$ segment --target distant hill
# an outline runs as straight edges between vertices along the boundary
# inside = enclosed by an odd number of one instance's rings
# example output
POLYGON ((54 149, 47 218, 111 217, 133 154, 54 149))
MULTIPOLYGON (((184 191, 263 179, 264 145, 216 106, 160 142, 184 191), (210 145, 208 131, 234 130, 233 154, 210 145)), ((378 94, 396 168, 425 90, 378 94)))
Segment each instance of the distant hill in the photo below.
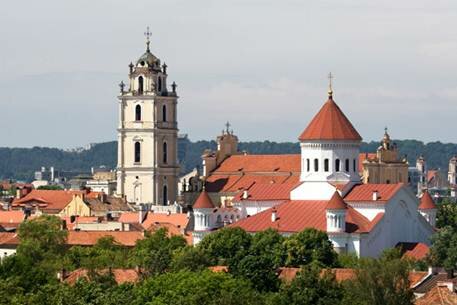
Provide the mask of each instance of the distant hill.
MULTIPOLYGON (((64 171, 89 172, 91 168, 103 165, 109 168, 115 168, 117 157, 117 141, 93 144, 89 149, 80 151, 67 151, 59 149, 42 147, 24 148, 0 148, 0 179, 10 178, 20 180, 30 181, 33 177, 33 173, 43 167, 54 166, 57 170, 64 171)), ((396 140, 400 153, 407 156, 410 164, 414 165, 417 157, 422 154, 428 162, 428 167, 447 171, 448 161, 457 151, 457 144, 434 142, 425 144, 416 140, 396 140)), ((181 172, 185 173, 201 165, 201 154, 206 149, 216 149, 216 141, 199 141, 193 142, 186 138, 181 138, 178 144, 178 157, 181 163, 181 172)), ((246 151, 252 154, 277 154, 300 153, 299 143, 287 142, 280 143, 267 141, 260 142, 241 142, 238 148, 242 151, 246 151)), ((362 143, 361 152, 374 152, 379 145, 378 142, 362 143)))

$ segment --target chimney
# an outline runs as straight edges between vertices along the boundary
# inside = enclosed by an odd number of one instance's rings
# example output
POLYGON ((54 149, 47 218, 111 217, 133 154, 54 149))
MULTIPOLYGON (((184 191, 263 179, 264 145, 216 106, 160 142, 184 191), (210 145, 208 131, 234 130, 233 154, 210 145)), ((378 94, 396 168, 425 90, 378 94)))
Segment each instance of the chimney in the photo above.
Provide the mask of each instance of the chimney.
POLYGON ((57 272, 57 279, 61 282, 63 282, 67 276, 67 274, 66 270, 62 268, 61 270, 57 272))
POLYGON ((245 190, 243 192, 242 198, 244 199, 248 199, 248 192, 249 191, 245 190))
POLYGON ((20 188, 18 186, 16 189, 16 199, 20 199, 21 197, 21 193, 22 193, 20 188))
POLYGON ((138 215, 139 218, 138 221, 141 225, 142 224, 146 215, 147 212, 146 212, 144 207, 141 203, 138 215))
POLYGON ((377 201, 379 198, 379 194, 377 190, 374 190, 372 196, 373 201, 377 201))
POLYGON ((272 222, 275 222, 277 219, 277 212, 275 207, 272 208, 271 218, 272 222))
POLYGON ((169 216, 171 215, 171 211, 169 210, 167 210, 167 214, 166 212, 167 216, 169 216))

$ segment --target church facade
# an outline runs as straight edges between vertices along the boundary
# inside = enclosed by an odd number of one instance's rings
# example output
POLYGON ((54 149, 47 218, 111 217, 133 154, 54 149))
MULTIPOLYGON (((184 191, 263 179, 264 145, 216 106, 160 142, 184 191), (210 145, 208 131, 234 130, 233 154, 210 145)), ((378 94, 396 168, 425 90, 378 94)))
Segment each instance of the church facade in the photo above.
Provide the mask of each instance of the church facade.
POLYGON ((126 197, 128 202, 138 204, 167 205, 176 201, 177 183, 179 168, 177 157, 177 136, 178 132, 177 119, 177 103, 178 97, 175 83, 171 84, 171 91, 167 83, 168 76, 166 63, 161 65, 161 60, 150 52, 149 30, 146 34, 147 38, 147 46, 146 51, 136 62, 129 65, 129 80, 128 85, 120 84, 119 108, 118 144, 117 183, 117 195, 126 197))
MULTIPOLYGON (((194 206, 194 220, 197 225, 193 233, 194 243, 198 243, 204 236, 221 227, 223 223, 211 221, 215 219, 226 219, 226 226, 239 227, 252 234, 271 228, 286 236, 299 232, 307 228, 314 228, 326 232, 336 251, 344 253, 354 253, 360 256, 377 257, 383 250, 404 243, 418 243, 429 245, 431 236, 434 232, 436 213, 436 206, 428 193, 424 193, 420 201, 405 183, 362 183, 359 171, 359 149, 362 139, 360 135, 333 99, 333 92, 330 88, 328 99, 299 137, 301 150, 301 155, 292 157, 285 155, 277 158, 273 157, 242 155, 230 156, 216 168, 207 180, 206 186, 194 206), (237 194, 233 196, 230 205, 218 210, 206 192, 219 184, 222 191, 227 186, 238 187, 237 194), (285 164, 297 164, 297 157, 299 165, 291 167, 288 176, 286 168, 279 160, 287 160, 285 164), (214 175, 218 172, 224 172, 228 176, 214 175), (226 162, 234 163, 229 171, 226 162), (260 175, 268 169, 268 175, 260 175)), ((390 149, 390 145, 383 149, 390 149)))

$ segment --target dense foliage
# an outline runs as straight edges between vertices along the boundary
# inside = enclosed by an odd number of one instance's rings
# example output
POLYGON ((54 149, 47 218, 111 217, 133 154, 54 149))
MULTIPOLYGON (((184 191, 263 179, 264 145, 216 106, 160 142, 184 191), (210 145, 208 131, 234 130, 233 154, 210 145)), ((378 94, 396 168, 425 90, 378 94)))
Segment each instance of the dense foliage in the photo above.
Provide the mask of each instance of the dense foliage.
MULTIPOLYGON (((31 180, 35 171, 39 170, 42 166, 47 167, 54 166, 56 170, 76 173, 81 172, 90 172, 91 167, 97 167, 103 165, 109 168, 115 168, 117 157, 117 142, 112 141, 93 145, 89 149, 80 151, 65 151, 60 149, 40 147, 26 148, 0 148, 0 179, 6 179, 31 180)), ((426 158, 429 168, 436 168, 447 169, 449 158, 457 153, 457 144, 449 144, 438 142, 425 143, 415 140, 398 140, 397 143, 400 153, 407 156, 410 164, 414 166, 416 158, 421 154, 426 158)), ((216 149, 216 141, 200 141, 192 142, 187 138, 179 138, 178 143, 178 159, 180 160, 182 173, 186 173, 197 167, 201 167, 201 154, 206 149, 216 149)), ((284 154, 300 152, 298 143, 286 142, 281 143, 266 141, 258 141, 256 142, 243 142, 239 143, 239 149, 254 154, 284 154)), ((371 142, 362 144, 360 152, 375 152, 380 143, 371 142)))
POLYGON ((0 265, 0 304, 92 304, 109 305, 113 304, 194 305, 228 305, 319 304, 382 304, 411 304, 411 293, 407 276, 408 266, 395 252, 386 254, 380 260, 351 258, 354 268, 358 268, 356 281, 338 283, 330 269, 340 263, 325 233, 310 228, 286 238, 271 229, 251 236, 239 228, 224 228, 205 237, 200 244, 194 247, 187 245, 182 237, 169 235, 165 228, 148 234, 131 249, 117 244, 113 238, 101 238, 94 247, 65 247, 66 232, 61 230, 59 217, 42 216, 23 223, 18 230, 21 242, 16 254, 3 259, 0 265), (141 274, 139 282, 117 285, 114 276, 114 268, 136 268, 141 274), (81 268, 87 269, 87 276, 70 285, 59 281, 57 274, 81 268), (278 276, 278 268, 285 265, 302 268, 295 278, 281 281, 278 276), (210 271, 210 267, 221 269, 220 263, 228 268, 227 272, 210 271))

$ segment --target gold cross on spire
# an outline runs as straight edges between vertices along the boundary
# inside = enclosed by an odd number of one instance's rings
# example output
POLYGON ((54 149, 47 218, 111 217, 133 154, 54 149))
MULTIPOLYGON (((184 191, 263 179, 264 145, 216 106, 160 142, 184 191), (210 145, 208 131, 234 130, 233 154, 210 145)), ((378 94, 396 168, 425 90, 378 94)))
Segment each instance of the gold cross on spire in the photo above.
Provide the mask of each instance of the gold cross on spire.
POLYGON ((329 86, 328 93, 329 97, 332 97, 333 93, 332 84, 334 77, 332 73, 330 72, 328 75, 329 82, 329 86))
POLYGON ((150 37, 152 36, 152 32, 151 34, 149 26, 147 26, 147 30, 148 31, 144 32, 145 37, 146 37, 147 50, 149 53, 150 49, 149 47, 150 43, 150 37))

